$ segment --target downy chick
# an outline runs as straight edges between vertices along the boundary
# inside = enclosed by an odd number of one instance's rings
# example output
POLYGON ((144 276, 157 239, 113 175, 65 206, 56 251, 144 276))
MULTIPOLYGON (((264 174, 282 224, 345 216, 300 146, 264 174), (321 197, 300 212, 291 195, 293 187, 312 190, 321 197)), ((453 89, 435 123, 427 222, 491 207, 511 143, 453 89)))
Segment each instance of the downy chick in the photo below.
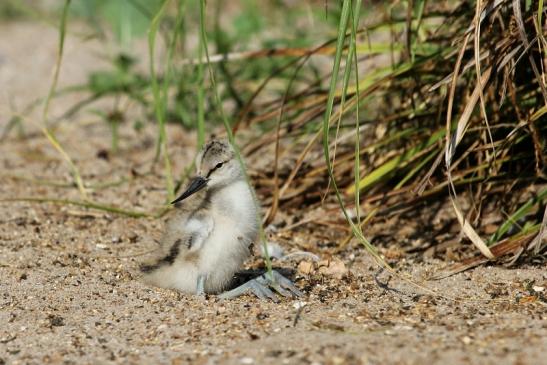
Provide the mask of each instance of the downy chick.
POLYGON ((219 293, 228 286, 233 276, 250 254, 250 246, 257 240, 258 232, 257 207, 240 165, 230 144, 226 141, 213 140, 205 145, 198 155, 196 162, 198 167, 197 174, 185 192, 174 201, 175 209, 167 224, 161 243, 162 256, 154 263, 140 267, 146 282, 159 287, 172 288, 188 293, 219 293))

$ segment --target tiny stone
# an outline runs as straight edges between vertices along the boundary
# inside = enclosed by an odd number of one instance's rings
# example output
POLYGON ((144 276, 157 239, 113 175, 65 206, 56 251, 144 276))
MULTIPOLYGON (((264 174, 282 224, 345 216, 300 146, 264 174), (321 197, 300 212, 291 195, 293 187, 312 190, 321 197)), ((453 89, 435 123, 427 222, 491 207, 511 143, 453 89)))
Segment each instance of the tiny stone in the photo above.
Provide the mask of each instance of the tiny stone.
POLYGON ((57 327, 64 326, 64 318, 60 316, 56 315, 50 315, 48 319, 51 326, 57 327))
POLYGON ((302 261, 298 266, 298 271, 300 274, 307 275, 313 272, 314 268, 313 267, 313 263, 308 261, 302 261))
POLYGON ((464 344, 467 345, 471 344, 472 340, 470 337, 466 336, 465 336, 461 339, 464 344))
POLYGON ((300 309, 306 306, 308 303, 304 301, 298 301, 294 303, 293 306, 296 309, 300 309))

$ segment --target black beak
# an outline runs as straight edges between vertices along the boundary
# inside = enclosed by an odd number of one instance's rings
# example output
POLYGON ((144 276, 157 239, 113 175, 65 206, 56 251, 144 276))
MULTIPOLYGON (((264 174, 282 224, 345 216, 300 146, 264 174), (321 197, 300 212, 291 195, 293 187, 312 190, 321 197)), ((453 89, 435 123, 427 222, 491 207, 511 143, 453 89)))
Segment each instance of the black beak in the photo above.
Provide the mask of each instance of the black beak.
POLYGON ((202 189, 207 185, 208 180, 200 176, 196 176, 191 182, 189 186, 178 198, 171 202, 171 204, 174 204, 179 202, 183 200, 202 189))

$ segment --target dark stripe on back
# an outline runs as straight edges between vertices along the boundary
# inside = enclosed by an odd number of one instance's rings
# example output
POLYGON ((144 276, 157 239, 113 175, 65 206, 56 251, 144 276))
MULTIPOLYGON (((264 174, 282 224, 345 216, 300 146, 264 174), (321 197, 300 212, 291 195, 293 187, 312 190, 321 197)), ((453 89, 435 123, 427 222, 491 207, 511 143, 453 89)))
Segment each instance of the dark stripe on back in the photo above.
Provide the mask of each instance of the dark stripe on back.
POLYGON ((182 240, 178 238, 170 249, 169 254, 160 260, 162 262, 169 264, 173 264, 180 251, 180 245, 182 242, 182 240))
POLYGON ((180 246, 182 243, 182 239, 177 239, 173 245, 170 249, 168 254, 156 263, 151 265, 141 265, 139 269, 144 273, 149 273, 160 268, 161 267, 167 265, 172 265, 180 252, 180 246))

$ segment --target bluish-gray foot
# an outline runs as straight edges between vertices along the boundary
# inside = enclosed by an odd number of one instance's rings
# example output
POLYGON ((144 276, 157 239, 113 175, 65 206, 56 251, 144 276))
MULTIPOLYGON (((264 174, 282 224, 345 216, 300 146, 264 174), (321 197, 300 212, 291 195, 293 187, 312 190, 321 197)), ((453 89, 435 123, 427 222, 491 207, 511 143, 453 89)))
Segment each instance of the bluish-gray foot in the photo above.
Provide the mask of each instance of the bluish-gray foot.
POLYGON ((236 288, 221 294, 218 297, 222 299, 232 299, 240 296, 250 291, 260 299, 269 299, 277 303, 279 300, 276 295, 271 289, 275 290, 276 292, 285 297, 300 297, 304 294, 288 279, 273 269, 271 277, 266 273, 256 278, 251 280, 236 288))

